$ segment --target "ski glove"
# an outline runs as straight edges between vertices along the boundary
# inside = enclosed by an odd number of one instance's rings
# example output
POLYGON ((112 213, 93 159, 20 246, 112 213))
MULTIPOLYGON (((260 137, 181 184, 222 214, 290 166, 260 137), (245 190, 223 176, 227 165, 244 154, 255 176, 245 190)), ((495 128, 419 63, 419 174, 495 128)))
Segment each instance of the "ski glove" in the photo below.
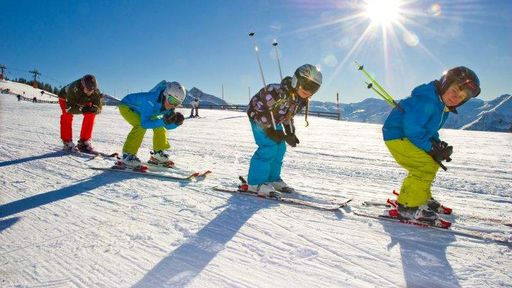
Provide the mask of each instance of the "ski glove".
POLYGON ((432 151, 428 152, 428 153, 436 162, 440 162, 445 160, 449 163, 452 159, 449 157, 452 155, 453 151, 453 146, 449 146, 446 142, 442 141, 438 141, 434 139, 431 140, 432 146, 432 151))
POLYGON ((163 119, 166 124, 175 124, 178 126, 183 124, 184 120, 184 115, 179 112, 175 112, 177 113, 169 114, 165 114, 163 119))
POLYGON ((294 132, 295 132, 295 128, 293 124, 291 122, 289 125, 285 124, 283 126, 286 133, 284 139, 288 145, 289 145, 292 147, 296 147, 296 145, 300 143, 299 139, 296 136, 294 132))
POLYGON ((92 113, 96 114, 98 111, 98 107, 94 105, 89 105, 91 106, 84 106, 81 108, 81 112, 84 113, 92 113))
POLYGON ((285 139, 286 143, 292 147, 297 147, 295 146, 301 142, 299 140, 294 133, 285 135, 285 139))
POLYGON ((285 136, 283 132, 284 131, 277 131, 271 127, 272 128, 268 128, 264 129, 265 134, 274 141, 278 144, 280 144, 283 140, 285 136))

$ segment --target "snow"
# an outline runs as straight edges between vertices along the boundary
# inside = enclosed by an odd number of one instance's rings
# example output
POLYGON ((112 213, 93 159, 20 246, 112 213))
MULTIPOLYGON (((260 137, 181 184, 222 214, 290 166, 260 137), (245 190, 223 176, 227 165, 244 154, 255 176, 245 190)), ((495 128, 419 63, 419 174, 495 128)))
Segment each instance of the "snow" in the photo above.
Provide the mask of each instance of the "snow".
POLYGON ((9 89, 10 93, 17 94, 31 99, 34 97, 41 101, 48 101, 57 102, 57 95, 37 88, 33 88, 32 86, 25 84, 10 81, 6 80, 0 80, 0 90, 9 89), (45 92, 41 95, 42 90, 45 92))
MULTIPOLYGON (((187 183, 88 169, 87 166, 104 167, 112 166, 112 160, 97 159, 90 161, 83 157, 61 154, 59 134, 60 108, 55 104, 17 102, 15 96, 1 94, 0 99, 0 279, 0 287, 350 287, 510 287, 512 283, 512 250, 507 246, 406 225, 359 217, 349 211, 363 208, 359 204, 364 200, 384 201, 398 188, 405 174, 392 159, 383 142, 379 125, 339 121, 309 117, 310 126, 305 128, 302 116, 295 119, 301 143, 295 148, 288 147, 282 174, 284 179, 306 197, 326 200, 354 198, 352 207, 335 213, 284 205, 256 198, 213 191, 213 186, 235 186, 238 175, 246 175, 250 158, 256 148, 246 115, 241 112, 200 109, 202 118, 187 119, 182 127, 168 132, 172 157, 180 168, 192 170, 212 169, 213 173, 203 181, 187 183)), ((483 218, 512 220, 512 134, 441 129, 441 137, 456 148, 447 172, 440 171, 433 187, 433 196, 455 210, 454 226, 465 226, 502 237, 510 237, 512 228, 483 218)), ((115 107, 109 106, 96 119, 93 142, 97 150, 119 153, 130 128, 115 107)), ((144 159, 149 157, 152 134, 149 130, 138 156, 144 159)), ((82 118, 79 114, 74 119, 74 136, 78 135, 82 118)))

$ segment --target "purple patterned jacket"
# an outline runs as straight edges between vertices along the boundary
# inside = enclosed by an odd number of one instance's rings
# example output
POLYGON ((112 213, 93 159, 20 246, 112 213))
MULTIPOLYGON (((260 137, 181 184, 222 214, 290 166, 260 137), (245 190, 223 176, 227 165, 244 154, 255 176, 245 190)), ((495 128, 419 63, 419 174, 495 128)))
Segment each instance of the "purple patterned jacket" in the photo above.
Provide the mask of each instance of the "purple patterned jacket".
POLYGON ((275 129, 278 124, 293 125, 293 117, 303 109, 307 104, 307 102, 295 94, 294 89, 290 86, 291 77, 286 77, 281 84, 270 84, 266 86, 266 90, 263 88, 255 95, 251 99, 249 104, 247 113, 250 118, 264 128, 268 128, 272 127, 275 129))

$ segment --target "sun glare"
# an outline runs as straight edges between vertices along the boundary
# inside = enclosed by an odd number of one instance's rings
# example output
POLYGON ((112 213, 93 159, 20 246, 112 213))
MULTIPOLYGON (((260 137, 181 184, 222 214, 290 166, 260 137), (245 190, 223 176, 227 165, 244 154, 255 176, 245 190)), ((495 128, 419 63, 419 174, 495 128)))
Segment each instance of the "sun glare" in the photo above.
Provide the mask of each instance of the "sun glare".
POLYGON ((400 0, 367 0, 365 12, 367 17, 371 20, 373 25, 380 26, 387 26, 397 21, 400 17, 400 0))

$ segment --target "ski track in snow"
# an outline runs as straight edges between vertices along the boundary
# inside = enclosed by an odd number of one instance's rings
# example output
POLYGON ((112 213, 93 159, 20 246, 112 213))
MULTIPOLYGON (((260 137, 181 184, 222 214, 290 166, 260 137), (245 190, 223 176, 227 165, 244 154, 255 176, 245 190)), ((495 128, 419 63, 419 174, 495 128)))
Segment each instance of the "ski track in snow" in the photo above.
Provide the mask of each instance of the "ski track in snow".
MULTIPOLYGON (((310 117, 310 127, 305 128, 302 116, 296 117, 297 134, 302 142, 295 148, 288 147, 282 174, 284 179, 302 193, 301 197, 326 201, 353 198, 352 207, 333 213, 280 204, 262 199, 212 191, 213 186, 235 186, 239 175, 246 176, 250 159, 256 148, 247 118, 243 112, 201 110, 202 118, 186 120, 182 127, 168 132, 172 158, 183 171, 214 171, 205 180, 196 182, 174 181, 87 169, 88 166, 109 167, 115 160, 98 158, 93 160, 60 152, 59 125, 60 109, 58 105, 17 102, 15 96, 1 94, 0 99, 0 206, 0 287, 369 287, 512 287, 512 253, 510 247, 414 227, 355 216, 349 210, 361 209, 361 201, 383 201, 394 197, 391 192, 399 189, 405 173, 392 159, 382 140, 380 125, 346 122, 310 117)), ((433 185, 433 195, 455 211, 454 224, 504 237, 511 236, 512 228, 485 219, 500 219, 512 223, 512 134, 441 129, 441 137, 456 148, 448 172, 440 171, 433 185)), ((96 119, 93 143, 98 150, 108 153, 119 152, 130 129, 115 107, 106 107, 96 119)), ((141 160, 150 157, 152 131, 148 131, 139 153, 141 160)), ((74 115, 75 142, 79 134, 82 116, 74 115)), ((371 207, 371 211, 382 211, 383 207, 371 207)))

